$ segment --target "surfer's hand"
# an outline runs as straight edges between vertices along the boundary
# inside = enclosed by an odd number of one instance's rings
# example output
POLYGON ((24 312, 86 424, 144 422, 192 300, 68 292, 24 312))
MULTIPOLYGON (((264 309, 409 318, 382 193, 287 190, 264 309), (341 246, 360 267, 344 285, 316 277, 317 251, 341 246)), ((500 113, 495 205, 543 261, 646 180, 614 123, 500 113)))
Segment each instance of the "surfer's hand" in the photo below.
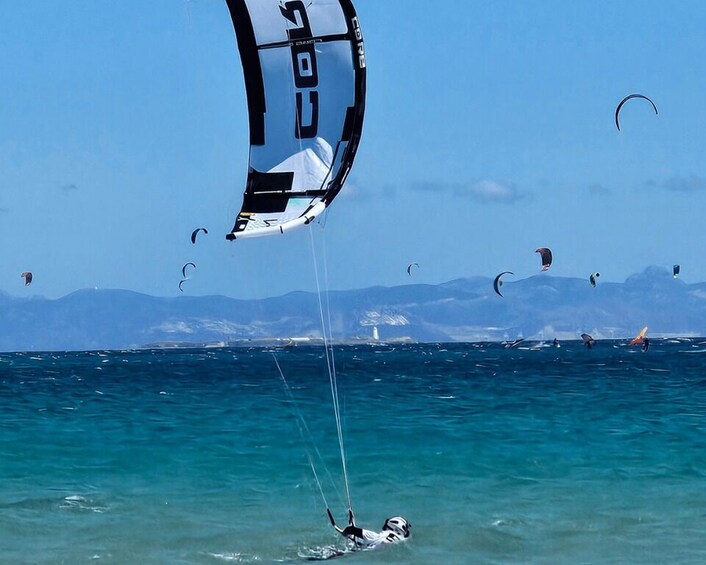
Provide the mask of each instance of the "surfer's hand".
POLYGON ((331 523, 334 527, 336 527, 336 523, 334 518, 330 510, 330 509, 327 508, 327 513, 331 523))
POLYGON ((349 525, 344 529, 340 532, 343 536, 351 538, 351 537, 363 538, 363 533, 362 529, 357 527, 353 525, 349 525))

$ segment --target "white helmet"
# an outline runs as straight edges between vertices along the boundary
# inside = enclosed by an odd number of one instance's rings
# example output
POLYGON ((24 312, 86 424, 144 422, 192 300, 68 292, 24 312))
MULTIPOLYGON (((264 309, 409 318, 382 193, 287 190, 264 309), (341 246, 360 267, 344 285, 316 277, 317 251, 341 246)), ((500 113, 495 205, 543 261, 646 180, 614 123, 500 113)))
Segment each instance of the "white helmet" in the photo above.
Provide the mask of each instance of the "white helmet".
POLYGON ((404 538, 410 537, 410 530, 411 526, 405 518, 396 516, 386 519, 382 529, 384 531, 391 531, 404 538))

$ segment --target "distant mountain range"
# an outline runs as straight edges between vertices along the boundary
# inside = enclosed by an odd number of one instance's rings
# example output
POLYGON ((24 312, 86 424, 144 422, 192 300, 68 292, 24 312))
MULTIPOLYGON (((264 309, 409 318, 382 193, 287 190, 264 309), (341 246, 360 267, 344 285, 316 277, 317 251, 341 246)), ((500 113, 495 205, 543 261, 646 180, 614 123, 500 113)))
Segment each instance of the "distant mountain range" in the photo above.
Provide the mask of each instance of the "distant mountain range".
MULTIPOLYGON (((491 278, 479 277, 456 280, 437 285, 413 284, 330 292, 328 299, 334 339, 342 342, 379 341, 449 342, 456 341, 493 341, 522 337, 530 339, 576 339, 585 331, 598 339, 631 337, 647 324, 653 336, 706 336, 706 283, 687 284, 663 268, 651 267, 621 283, 599 283, 594 289, 586 279, 555 277, 546 273, 516 281, 507 275, 501 297, 494 293, 491 278)), ((177 346, 213 344, 284 343, 321 339, 318 299, 316 293, 298 292, 262 300, 240 300, 217 296, 161 298, 123 290, 80 290, 54 301, 40 297, 16 298, 0 292, 0 351, 121 349, 151 346, 177 346)))

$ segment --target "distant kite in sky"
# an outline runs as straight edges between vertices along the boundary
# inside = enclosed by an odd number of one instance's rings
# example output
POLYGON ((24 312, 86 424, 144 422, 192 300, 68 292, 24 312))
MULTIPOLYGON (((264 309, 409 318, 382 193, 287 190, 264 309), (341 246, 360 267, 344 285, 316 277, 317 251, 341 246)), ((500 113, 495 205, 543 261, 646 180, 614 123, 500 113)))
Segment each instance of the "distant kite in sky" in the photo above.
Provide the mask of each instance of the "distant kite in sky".
POLYGON ((542 262, 542 266, 541 271, 546 271, 550 268, 553 259, 551 250, 548 248, 542 247, 535 250, 535 252, 540 254, 542 262))
POLYGON ((197 234, 201 231, 202 231, 206 234, 208 234, 208 230, 207 229, 202 227, 203 228, 198 228, 193 231, 191 235, 191 240, 192 244, 196 243, 197 234))
POLYGON ((184 278, 188 278, 187 275, 187 267, 189 266, 193 266, 191 267, 196 268, 196 265, 192 262, 188 262, 184 264, 182 268, 182 274, 184 278))
POLYGON ((186 282, 187 279, 184 279, 180 281, 178 286, 180 291, 183 292, 183 290, 182 286, 184 282, 186 282))
POLYGON ((618 130, 620 132, 619 114, 624 104, 629 100, 635 98, 640 98, 648 101, 652 106, 656 114, 658 114, 657 108, 653 101, 647 97, 641 94, 630 94, 623 99, 617 106, 615 112, 615 123, 618 130))
POLYGON ((597 283, 596 279, 601 276, 599 272, 594 272, 596 273, 591 274, 589 278, 589 281, 592 286, 592 287, 596 287, 596 283, 597 283))
POLYGON ((501 279, 502 276, 506 274, 513 274, 514 276, 514 273, 509 271, 504 271, 506 272, 502 272, 495 277, 493 284, 494 289, 497 294, 502 297, 503 296, 501 292, 500 291, 500 287, 502 286, 503 282, 501 279))
POLYGON ((416 266, 418 268, 419 268, 419 264, 415 262, 408 264, 407 271, 408 275, 411 276, 411 270, 413 266, 416 266))
POLYGON ((32 282, 33 276, 31 272, 24 272, 19 276, 22 277, 25 279, 25 286, 29 286, 32 282))
POLYGON ((676 278, 679 276, 680 272, 680 266, 679 264, 675 264, 673 267, 673 277, 676 278))

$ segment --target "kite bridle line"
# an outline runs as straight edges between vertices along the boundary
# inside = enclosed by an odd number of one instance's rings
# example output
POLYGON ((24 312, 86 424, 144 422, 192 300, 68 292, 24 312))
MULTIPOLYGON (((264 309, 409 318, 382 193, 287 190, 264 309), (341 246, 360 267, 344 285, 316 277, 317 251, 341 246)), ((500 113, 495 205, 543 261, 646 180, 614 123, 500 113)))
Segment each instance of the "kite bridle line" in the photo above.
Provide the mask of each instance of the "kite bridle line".
POLYGON ((293 408, 296 418, 300 436, 305 445, 306 454, 319 491, 325 506, 329 507, 325 494, 314 463, 310 449, 313 449, 319 461, 323 464, 330 481, 334 483, 333 479, 314 441, 311 433, 290 387, 281 368, 274 352, 272 352, 273 359, 275 363, 289 400, 293 408))
MULTIPOLYGON (((349 516, 353 514, 344 444, 343 439, 338 389, 333 348, 327 332, 319 276, 318 264, 316 258, 316 252, 314 240, 313 231, 309 229, 317 292, 319 310, 324 346, 329 377, 330 386, 338 439, 340 455, 348 508, 349 516)), ((327 295, 327 306, 329 326, 327 331, 331 332, 331 326, 330 307, 327 295)), ((324 252, 324 271, 326 274, 326 257, 324 252)))

